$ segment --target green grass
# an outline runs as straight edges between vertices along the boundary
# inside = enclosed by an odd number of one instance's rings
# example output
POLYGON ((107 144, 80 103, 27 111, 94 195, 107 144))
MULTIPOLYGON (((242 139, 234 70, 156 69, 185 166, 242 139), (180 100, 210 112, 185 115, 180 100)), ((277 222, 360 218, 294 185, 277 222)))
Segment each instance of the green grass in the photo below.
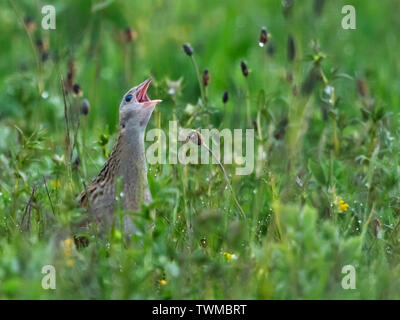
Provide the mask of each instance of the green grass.
POLYGON ((349 1, 326 1, 322 14, 318 17, 313 9, 314 1, 296 1, 289 16, 283 17, 281 0, 228 1, 224 6, 211 0, 145 1, 105 1, 104 9, 92 10, 95 1, 52 1, 57 11, 57 29, 46 31, 40 28, 42 1, 10 1, 0 4, 0 299, 396 299, 400 298, 400 254, 399 125, 400 91, 398 55, 399 3, 395 1, 353 1, 357 14, 357 30, 343 30, 341 8, 349 1), (151 75, 154 79, 149 96, 165 100, 153 114, 148 129, 160 127, 168 131, 168 122, 176 118, 183 127, 193 115, 186 105, 192 104, 197 115, 190 120, 190 128, 248 129, 246 105, 250 105, 250 118, 257 122, 255 172, 247 176, 234 175, 235 165, 225 165, 235 194, 246 215, 243 219, 218 165, 150 165, 148 175, 154 202, 134 215, 141 233, 126 244, 120 230, 114 229, 103 238, 90 234, 90 246, 80 250, 63 248, 60 243, 69 237, 71 228, 84 215, 75 198, 99 171, 112 147, 117 134, 118 108, 122 94, 151 75), (207 68, 211 76, 207 105, 199 106, 200 90, 192 60, 182 51, 182 43, 191 43, 200 72, 207 68), (67 66, 70 59, 76 62, 75 82, 82 86, 82 96, 66 94, 70 143, 66 139, 67 132, 61 80, 67 78, 67 66), (42 290, 42 267, 49 263, 57 269, 56 290, 42 290), (342 290, 342 267, 351 264, 356 268, 356 290, 342 290), (273 56, 258 45, 259 33, 264 25, 270 33, 275 50, 273 56), (287 61, 287 43, 289 34, 293 36, 296 48, 295 61, 287 61), (178 95, 168 95, 168 80, 183 79, 178 95), (41 38, 49 48, 49 59, 43 61, 35 42, 41 38), (128 25, 137 32, 137 38, 127 44, 122 32, 128 25), (29 16, 37 25, 32 35, 24 27, 23 19, 29 16), (86 116, 79 113, 82 98, 90 100, 90 113, 86 116), (357 79, 370 89, 365 98, 357 91, 357 79), (243 59, 250 70, 248 78, 243 77, 240 66, 243 59), (327 85, 335 87, 334 97, 323 92, 327 85), (221 96, 227 89, 230 99, 224 107, 221 96), (340 212, 339 200, 349 204, 348 211, 340 212))

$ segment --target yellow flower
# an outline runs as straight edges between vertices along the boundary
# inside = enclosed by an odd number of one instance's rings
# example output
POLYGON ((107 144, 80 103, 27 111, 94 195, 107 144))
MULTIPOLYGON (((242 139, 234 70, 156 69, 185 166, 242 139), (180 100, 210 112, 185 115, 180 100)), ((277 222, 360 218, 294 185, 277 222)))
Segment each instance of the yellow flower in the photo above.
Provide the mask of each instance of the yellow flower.
POLYGON ((340 200, 339 203, 339 208, 341 212, 344 212, 348 210, 349 205, 342 200, 340 200))
POLYGON ((228 253, 229 252, 225 252, 223 253, 227 260, 231 260, 232 258, 232 254, 228 253))
POLYGON ((68 258, 66 262, 67 266, 69 267, 73 267, 74 265, 74 260, 69 258, 68 258))
POLYGON ((167 281, 163 279, 161 281, 160 279, 160 284, 161 286, 165 286, 167 283, 167 281))
POLYGON ((57 178, 56 180, 50 180, 49 184, 52 189, 57 189, 61 187, 61 183, 60 179, 57 178))
POLYGON ((65 257, 67 258, 66 262, 67 266, 71 267, 74 265, 74 261, 72 258, 72 252, 74 248, 74 242, 72 238, 67 238, 67 239, 63 241, 63 249, 65 257))
POLYGON ((64 240, 63 246, 64 244, 64 255, 68 257, 70 257, 71 256, 74 243, 72 239, 73 238, 66 238, 68 239, 64 240))

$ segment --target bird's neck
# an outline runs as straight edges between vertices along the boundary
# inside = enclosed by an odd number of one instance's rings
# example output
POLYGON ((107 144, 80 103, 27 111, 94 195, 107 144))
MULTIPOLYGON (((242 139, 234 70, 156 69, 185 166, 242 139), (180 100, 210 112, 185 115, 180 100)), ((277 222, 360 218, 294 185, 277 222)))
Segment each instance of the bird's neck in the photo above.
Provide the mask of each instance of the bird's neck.
POLYGON ((122 179, 123 187, 123 193, 122 202, 124 210, 139 210, 141 203, 146 202, 150 200, 150 196, 148 188, 147 172, 147 168, 145 155, 144 132, 131 132, 127 131, 118 137, 118 141, 120 152, 120 164, 119 175, 122 179))
MULTIPOLYGON (((118 141, 121 145, 122 156, 127 159, 131 159, 136 161, 135 162, 143 163, 146 166, 145 159, 144 132, 137 132, 133 130, 127 130, 126 132, 119 134, 118 141)), ((125 164, 130 165, 128 163, 129 161, 125 164)))

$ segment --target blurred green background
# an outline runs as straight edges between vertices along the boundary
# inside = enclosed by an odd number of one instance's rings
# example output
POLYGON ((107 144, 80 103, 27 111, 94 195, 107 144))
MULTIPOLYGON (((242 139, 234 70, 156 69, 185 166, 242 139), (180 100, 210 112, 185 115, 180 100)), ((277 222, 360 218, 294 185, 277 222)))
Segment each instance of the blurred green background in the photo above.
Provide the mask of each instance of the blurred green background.
POLYGON ((398 117, 400 93, 398 42, 400 2, 393 0, 378 1, 264 0, 218 2, 209 0, 105 1, 8 1, 0 5, 0 299, 155 299, 394 299, 399 298, 399 216, 398 117), (117 133, 118 108, 122 94, 150 76, 155 78, 148 95, 163 100, 154 113, 148 128, 158 127, 168 130, 168 121, 175 119, 193 128, 256 128, 256 171, 248 176, 234 176, 235 165, 226 166, 233 189, 247 217, 241 218, 221 172, 216 165, 150 165, 148 174, 155 203, 143 208, 137 220, 142 232, 129 243, 124 242, 120 230, 114 229, 105 240, 90 234, 90 247, 79 250, 71 247, 68 238, 71 226, 84 214, 75 197, 98 172, 112 148, 117 133), (212 79, 207 87, 207 102, 200 99, 200 87, 191 60, 182 49, 183 43, 190 43, 200 71, 208 69, 212 79), (342 266, 353 264, 357 272, 357 289, 345 291, 341 286, 342 266), (57 268, 57 290, 43 290, 41 268, 47 263, 57 268), (356 10, 356 30, 343 30, 341 7, 352 3, 356 10), (43 30, 41 7, 48 4, 54 5, 56 12, 56 30, 43 30), (61 88, 72 68, 74 73, 70 84, 79 84, 80 92, 66 89, 67 114, 61 88), (267 28, 269 39, 265 47, 258 46, 262 26, 267 28), (88 99, 91 107, 87 116, 80 113, 81 99, 88 99), (294 38, 294 59, 289 59, 288 37, 294 38), (71 141, 67 142, 65 114, 69 116, 71 141), (243 76, 240 65, 245 60, 250 72, 248 77, 243 76), (225 105, 221 98, 226 90, 230 100, 225 105), (345 211, 340 204, 341 200, 349 206, 345 211))

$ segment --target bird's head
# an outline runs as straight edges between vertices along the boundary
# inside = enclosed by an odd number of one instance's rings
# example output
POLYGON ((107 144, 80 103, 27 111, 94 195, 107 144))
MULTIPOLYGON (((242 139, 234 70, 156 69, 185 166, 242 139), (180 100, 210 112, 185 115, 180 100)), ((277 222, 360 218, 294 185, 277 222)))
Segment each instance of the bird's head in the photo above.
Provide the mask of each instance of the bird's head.
POLYGON ((126 130, 138 132, 144 132, 151 115, 156 105, 163 100, 151 100, 147 94, 147 90, 152 80, 151 77, 137 86, 129 90, 123 97, 120 106, 120 111, 119 122, 121 131, 126 131, 126 130))

